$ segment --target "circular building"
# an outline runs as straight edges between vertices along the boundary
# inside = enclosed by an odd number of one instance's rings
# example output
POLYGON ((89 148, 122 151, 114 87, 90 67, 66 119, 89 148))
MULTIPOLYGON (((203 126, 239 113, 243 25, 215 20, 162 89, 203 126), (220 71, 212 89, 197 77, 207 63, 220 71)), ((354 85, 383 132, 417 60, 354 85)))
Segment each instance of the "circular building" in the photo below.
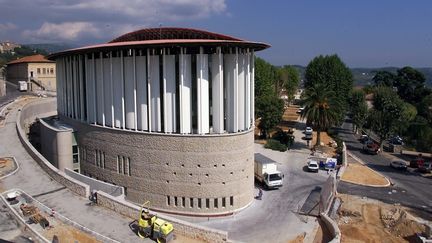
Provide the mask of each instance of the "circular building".
POLYGON ((108 43, 69 50, 53 54, 49 58, 56 61, 58 114, 61 120, 74 128, 79 148, 81 172, 94 178, 125 187, 126 199, 138 203, 149 200, 155 210, 196 215, 210 215, 227 213, 244 208, 252 202, 254 190, 254 52, 267 48, 267 44, 247 41, 224 35, 200 30, 180 28, 155 28, 141 30, 125 34, 108 43))

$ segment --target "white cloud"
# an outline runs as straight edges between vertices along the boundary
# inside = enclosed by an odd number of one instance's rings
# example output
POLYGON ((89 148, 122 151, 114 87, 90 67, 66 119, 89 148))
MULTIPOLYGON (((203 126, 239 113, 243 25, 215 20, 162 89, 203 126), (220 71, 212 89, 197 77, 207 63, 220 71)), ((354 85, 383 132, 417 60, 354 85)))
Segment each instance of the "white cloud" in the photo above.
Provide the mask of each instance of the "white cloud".
POLYGON ((4 32, 16 29, 18 27, 14 24, 10 23, 6 23, 4 24, 0 23, 0 32, 4 32))
POLYGON ((46 22, 45 21, 39 29, 35 30, 26 30, 23 32, 23 36, 36 40, 43 40, 43 39, 56 41, 60 40, 65 41, 75 41, 81 38, 86 37, 91 37, 100 38, 101 34, 100 29, 95 26, 91 23, 85 22, 66 22, 58 24, 46 22))

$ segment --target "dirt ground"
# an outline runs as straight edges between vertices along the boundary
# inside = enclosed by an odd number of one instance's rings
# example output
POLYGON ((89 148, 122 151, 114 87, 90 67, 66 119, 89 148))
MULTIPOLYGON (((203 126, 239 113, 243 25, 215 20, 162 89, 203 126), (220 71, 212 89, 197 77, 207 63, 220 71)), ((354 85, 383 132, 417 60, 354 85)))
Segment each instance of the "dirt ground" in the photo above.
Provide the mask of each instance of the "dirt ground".
POLYGON ((365 185, 380 186, 388 186, 388 180, 383 176, 374 171, 365 165, 361 164, 352 158, 353 157, 348 156, 348 166, 345 171, 341 178, 341 180, 352 183, 357 184, 365 185))
POLYGON ((176 234, 174 238, 171 242, 174 243, 203 243, 206 241, 201 240, 188 238, 184 236, 177 234, 176 234))
POLYGON ((288 241, 288 243, 303 243, 305 238, 305 233, 304 233, 300 235, 299 235, 295 238, 291 240, 288 241))
POLYGON ((55 226, 50 228, 42 231, 42 235, 48 240, 52 240, 54 236, 57 236, 59 241, 58 242, 72 243, 76 242, 85 243, 95 243, 100 242, 92 236, 77 229, 69 225, 63 223, 57 220, 54 222, 54 219, 49 217, 49 216, 44 215, 49 221, 51 225, 55 226))
POLYGON ((4 176, 12 172, 16 167, 14 163, 12 158, 8 158, 6 157, 4 158, 0 158, 0 177, 4 176))
POLYGON ((415 219, 404 207, 383 203, 375 200, 342 194, 338 196, 342 200, 342 204, 338 212, 338 224, 342 234, 342 238, 341 242, 371 242, 375 243, 388 242, 392 243, 407 242, 413 242, 415 239, 415 233, 425 233, 425 225, 418 222, 415 219))

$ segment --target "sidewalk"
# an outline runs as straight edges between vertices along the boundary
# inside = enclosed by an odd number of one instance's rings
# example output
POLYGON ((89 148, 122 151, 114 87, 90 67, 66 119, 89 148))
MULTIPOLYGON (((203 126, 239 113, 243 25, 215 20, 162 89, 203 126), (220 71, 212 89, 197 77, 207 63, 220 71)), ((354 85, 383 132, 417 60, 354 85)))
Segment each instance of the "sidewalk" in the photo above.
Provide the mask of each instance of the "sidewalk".
MULTIPOLYGON (((20 170, 12 176, 0 181, 0 187, 4 190, 15 188, 21 189, 31 195, 44 204, 72 220, 96 232, 121 242, 134 242, 142 240, 131 231, 128 225, 132 220, 101 207, 95 206, 87 206, 88 200, 75 195, 63 186, 50 178, 27 153, 18 138, 16 131, 16 121, 17 109, 21 107, 14 103, 6 121, 5 127, 0 128, 0 157, 14 156, 20 165, 20 170)), ((142 242, 153 242, 147 239, 142 242)))

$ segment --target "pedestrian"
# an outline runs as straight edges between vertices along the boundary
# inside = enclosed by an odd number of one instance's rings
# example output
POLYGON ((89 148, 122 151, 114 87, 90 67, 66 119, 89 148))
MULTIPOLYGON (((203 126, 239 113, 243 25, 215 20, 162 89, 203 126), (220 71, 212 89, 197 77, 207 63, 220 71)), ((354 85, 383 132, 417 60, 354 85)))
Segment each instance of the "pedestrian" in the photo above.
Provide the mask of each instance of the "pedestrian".
POLYGON ((260 200, 262 200, 262 197, 263 193, 261 188, 259 188, 259 191, 257 199, 260 200))

